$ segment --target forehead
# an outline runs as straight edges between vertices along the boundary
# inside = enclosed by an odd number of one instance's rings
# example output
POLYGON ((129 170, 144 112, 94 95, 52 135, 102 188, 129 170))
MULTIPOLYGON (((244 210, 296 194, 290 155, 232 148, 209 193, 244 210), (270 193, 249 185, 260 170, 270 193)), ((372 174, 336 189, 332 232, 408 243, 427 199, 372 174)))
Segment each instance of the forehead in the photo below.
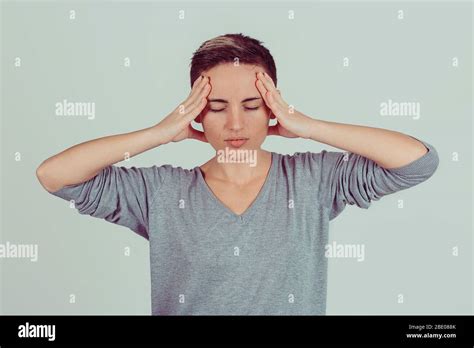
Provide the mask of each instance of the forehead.
POLYGON ((264 69, 257 65, 240 64, 236 66, 232 63, 227 63, 225 64, 221 64, 205 72, 204 75, 210 77, 210 83, 212 87, 210 95, 211 98, 217 98, 224 97, 232 99, 238 99, 243 96, 247 97, 247 94, 254 94, 258 95, 259 93, 255 84, 257 79, 256 74, 259 71, 264 71, 264 69))

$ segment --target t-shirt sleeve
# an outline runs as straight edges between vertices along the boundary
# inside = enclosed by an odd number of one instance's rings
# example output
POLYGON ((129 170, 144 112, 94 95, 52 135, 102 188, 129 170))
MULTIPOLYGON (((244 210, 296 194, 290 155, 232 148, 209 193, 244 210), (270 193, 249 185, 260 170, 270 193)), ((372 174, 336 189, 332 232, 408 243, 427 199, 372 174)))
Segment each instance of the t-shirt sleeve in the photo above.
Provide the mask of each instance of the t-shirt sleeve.
POLYGON ((74 206, 80 214, 103 219, 109 222, 127 227, 148 240, 148 217, 154 201, 166 177, 170 175, 171 166, 134 167, 128 168, 120 166, 110 165, 102 170, 94 177, 80 184, 69 185, 51 194, 69 201, 74 201, 74 206))
POLYGON ((380 166, 375 162, 365 157, 349 152, 336 152, 324 150, 320 153, 312 153, 311 163, 313 175, 317 173, 320 184, 320 198, 322 202, 330 211, 330 221, 339 215, 348 203, 368 210, 373 200, 377 201, 383 196, 418 185, 432 176, 439 165, 439 159, 437 151, 431 144, 415 138, 423 143, 428 151, 421 157, 402 167, 387 169, 380 166))

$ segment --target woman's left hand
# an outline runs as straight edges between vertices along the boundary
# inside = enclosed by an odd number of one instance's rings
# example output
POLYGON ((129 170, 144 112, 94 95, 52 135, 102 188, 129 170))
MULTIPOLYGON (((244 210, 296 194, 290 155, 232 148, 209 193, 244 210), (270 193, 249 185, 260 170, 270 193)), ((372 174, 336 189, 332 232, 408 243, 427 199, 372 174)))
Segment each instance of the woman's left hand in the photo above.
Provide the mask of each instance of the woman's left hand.
POLYGON ((277 120, 277 124, 268 128, 268 135, 278 135, 291 138, 301 137, 302 138, 309 139, 313 119, 297 111, 291 106, 284 101, 279 90, 277 90, 271 77, 267 73, 258 72, 257 77, 256 86, 268 107, 277 120))

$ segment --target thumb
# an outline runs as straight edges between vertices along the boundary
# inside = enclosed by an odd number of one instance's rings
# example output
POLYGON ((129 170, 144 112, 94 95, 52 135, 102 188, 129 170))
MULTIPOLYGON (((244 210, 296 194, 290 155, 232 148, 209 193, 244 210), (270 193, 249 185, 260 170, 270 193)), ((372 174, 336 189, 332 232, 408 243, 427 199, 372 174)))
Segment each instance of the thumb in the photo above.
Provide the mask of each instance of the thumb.
POLYGON ((191 139, 195 139, 204 142, 208 142, 204 132, 197 130, 194 128, 193 128, 191 124, 188 125, 189 131, 189 138, 191 139))
POLYGON ((278 122, 276 125, 270 126, 269 125, 267 135, 280 135, 279 131, 279 127, 278 122))

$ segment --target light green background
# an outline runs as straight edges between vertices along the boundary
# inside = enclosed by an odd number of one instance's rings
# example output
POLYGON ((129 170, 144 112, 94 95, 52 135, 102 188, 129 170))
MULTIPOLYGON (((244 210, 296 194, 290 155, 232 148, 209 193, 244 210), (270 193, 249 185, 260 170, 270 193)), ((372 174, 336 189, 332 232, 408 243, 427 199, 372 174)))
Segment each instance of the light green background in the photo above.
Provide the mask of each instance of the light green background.
MULTIPOLYGON (((40 259, 35 263, 25 259, 1 259, 1 314, 151 314, 148 242, 126 228, 76 213, 65 201, 48 194, 37 181, 34 171, 43 160, 75 144, 103 136, 133 131, 156 124, 189 94, 189 66, 191 55, 203 41, 221 34, 241 32, 261 40, 272 53, 277 65, 279 87, 285 100, 307 115, 324 120, 391 129, 415 136, 435 145, 440 157, 440 166, 432 178, 416 187, 385 197, 366 211, 350 205, 330 226, 330 242, 365 244, 365 262, 358 262, 354 259, 329 259, 328 314, 472 314, 472 279, 472 4, 468 2, 333 2, 223 3, 217 2, 79 2, 77 1, 2 2, 2 132, 1 243, 38 243, 40 259), (421 119, 379 116, 379 104, 388 100, 421 102, 421 119), (96 102, 96 118, 55 116, 55 103, 63 100, 96 102), (123 67, 124 57, 131 57, 131 67, 123 67), (343 57, 350 57, 350 67, 342 67, 343 57), (459 67, 452 68, 452 57, 459 57, 459 67), (76 10, 76 20, 69 20, 69 10, 76 10), (295 10, 295 20, 288 20, 288 10, 295 10), (21 57, 22 67, 14 67, 15 57, 21 57), (75 294, 77 303, 69 304, 69 294, 75 294), (459 162, 452 161, 452 152, 459 152, 459 162), (404 294, 404 304, 397 303, 397 294, 404 294), (400 8, 404 11, 404 20, 396 19, 400 8), (459 247, 459 257, 451 255, 454 246, 459 247), (131 247, 131 256, 124 256, 124 247, 131 247), (185 19, 178 19, 179 10, 185 10, 185 19), (405 208, 397 208, 398 199, 403 199, 405 208), (15 152, 21 152, 21 161, 15 161, 15 152)), ((168 164, 190 168, 205 162, 214 154, 210 145, 190 140, 151 150, 117 165, 140 166, 168 164)), ((313 141, 268 137, 264 149, 282 153, 329 150, 340 150, 313 141)))

